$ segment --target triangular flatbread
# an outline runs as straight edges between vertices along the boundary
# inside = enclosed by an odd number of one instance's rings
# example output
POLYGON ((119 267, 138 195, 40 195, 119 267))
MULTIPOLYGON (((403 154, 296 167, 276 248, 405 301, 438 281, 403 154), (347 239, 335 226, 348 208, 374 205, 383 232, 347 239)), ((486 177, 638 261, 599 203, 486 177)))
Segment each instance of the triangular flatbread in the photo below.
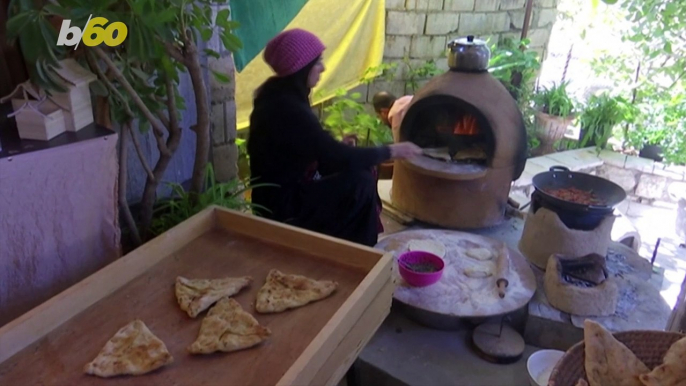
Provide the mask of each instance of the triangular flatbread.
POLYGON ((269 274, 264 285, 258 292, 255 307, 257 312, 262 313, 276 313, 303 306, 309 303, 323 299, 329 296, 336 290, 338 283, 331 281, 318 281, 299 275, 287 275, 273 268, 269 274))
POLYGON ((639 377, 640 381, 646 386, 686 386, 686 338, 682 338, 671 346, 664 358, 663 364, 655 368, 648 374, 644 374, 639 377))
POLYGON ((148 373, 173 362, 173 358, 162 341, 153 334, 141 320, 135 320, 119 330, 105 345, 95 359, 84 366, 84 371, 88 374, 104 377, 111 377, 121 375, 140 375, 148 373))
POLYGON ((589 385, 594 386, 642 386, 638 376, 650 371, 643 362, 637 358, 635 354, 599 324, 587 319, 584 324, 585 356, 585 368, 589 385))
POLYGON ((242 309, 239 303, 233 299, 225 297, 218 301, 216 305, 212 307, 202 322, 197 340, 187 349, 193 354, 208 354, 216 352, 230 352, 250 348, 264 341, 272 333, 269 329, 260 325, 252 315, 242 309))
POLYGON ((236 294, 251 283, 252 277, 244 276, 246 277, 214 279, 189 279, 177 276, 175 290, 176 297, 181 309, 187 312, 190 317, 194 318, 202 312, 207 309, 220 299, 224 297, 229 297, 236 294))

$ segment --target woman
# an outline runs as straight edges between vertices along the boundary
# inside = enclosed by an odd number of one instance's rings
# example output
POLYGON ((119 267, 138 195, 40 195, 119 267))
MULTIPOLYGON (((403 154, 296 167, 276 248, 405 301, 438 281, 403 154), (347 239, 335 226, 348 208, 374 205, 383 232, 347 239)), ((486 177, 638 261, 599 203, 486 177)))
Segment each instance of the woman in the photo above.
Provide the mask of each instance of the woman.
POLYGON ((387 160, 413 157, 421 154, 421 149, 410 142, 375 148, 357 148, 338 142, 324 130, 310 107, 309 94, 325 69, 321 57, 325 47, 317 37, 307 31, 295 29, 283 32, 270 41, 265 49, 264 58, 277 75, 265 82, 256 92, 253 111, 250 118, 250 132, 248 144, 252 176, 260 183, 271 183, 279 186, 256 188, 252 194, 253 203, 267 208, 259 214, 274 220, 370 246, 376 245, 378 230, 377 196, 375 180, 370 168, 387 160))

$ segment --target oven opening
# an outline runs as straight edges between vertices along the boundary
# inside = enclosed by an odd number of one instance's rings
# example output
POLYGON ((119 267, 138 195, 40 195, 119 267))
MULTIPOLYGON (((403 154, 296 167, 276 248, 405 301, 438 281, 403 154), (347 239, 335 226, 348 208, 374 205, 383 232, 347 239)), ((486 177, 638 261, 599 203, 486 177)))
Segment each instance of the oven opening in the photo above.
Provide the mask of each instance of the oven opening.
POLYGON ((494 136, 487 119, 473 106, 466 102, 450 96, 434 96, 425 98, 411 107, 403 121, 401 129, 401 139, 408 140, 413 142, 424 149, 424 156, 440 161, 455 164, 471 164, 489 166, 494 154, 495 149, 494 136))

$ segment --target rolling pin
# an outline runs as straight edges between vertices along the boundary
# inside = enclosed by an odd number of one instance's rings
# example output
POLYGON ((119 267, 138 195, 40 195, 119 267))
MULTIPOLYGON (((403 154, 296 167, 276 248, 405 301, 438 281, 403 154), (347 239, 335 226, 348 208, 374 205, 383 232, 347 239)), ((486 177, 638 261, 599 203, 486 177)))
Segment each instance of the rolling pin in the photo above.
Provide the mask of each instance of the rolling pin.
POLYGON ((499 249, 498 258, 496 266, 496 284, 499 296, 501 299, 505 297, 505 289, 509 286, 509 282, 507 279, 509 272, 509 251, 507 246, 503 243, 499 249))

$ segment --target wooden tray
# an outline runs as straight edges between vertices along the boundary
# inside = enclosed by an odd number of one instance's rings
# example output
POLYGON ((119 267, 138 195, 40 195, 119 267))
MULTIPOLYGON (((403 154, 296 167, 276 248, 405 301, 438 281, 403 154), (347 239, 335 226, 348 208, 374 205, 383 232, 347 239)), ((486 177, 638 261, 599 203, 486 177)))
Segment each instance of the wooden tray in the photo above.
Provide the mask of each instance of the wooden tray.
POLYGON ((243 385, 336 385, 389 312, 394 287, 391 274, 392 257, 380 251, 248 215, 213 207, 200 213, 82 281, 0 329, 0 385, 117 385, 128 384, 165 385, 197 385, 210 384, 243 385), (195 278, 251 275, 254 283, 234 298, 273 333, 263 345, 240 352, 191 357, 185 349, 196 337, 204 314, 193 320, 178 308, 174 294, 174 282, 177 275, 195 278), (171 365, 144 376, 104 379, 85 375, 82 370, 84 365, 95 357, 108 339, 120 328, 135 318, 141 318, 155 334, 165 342, 175 360, 171 365), (337 280, 339 288, 331 297, 301 308, 274 315, 261 315, 254 312, 254 297, 271 268, 319 279, 337 280))

